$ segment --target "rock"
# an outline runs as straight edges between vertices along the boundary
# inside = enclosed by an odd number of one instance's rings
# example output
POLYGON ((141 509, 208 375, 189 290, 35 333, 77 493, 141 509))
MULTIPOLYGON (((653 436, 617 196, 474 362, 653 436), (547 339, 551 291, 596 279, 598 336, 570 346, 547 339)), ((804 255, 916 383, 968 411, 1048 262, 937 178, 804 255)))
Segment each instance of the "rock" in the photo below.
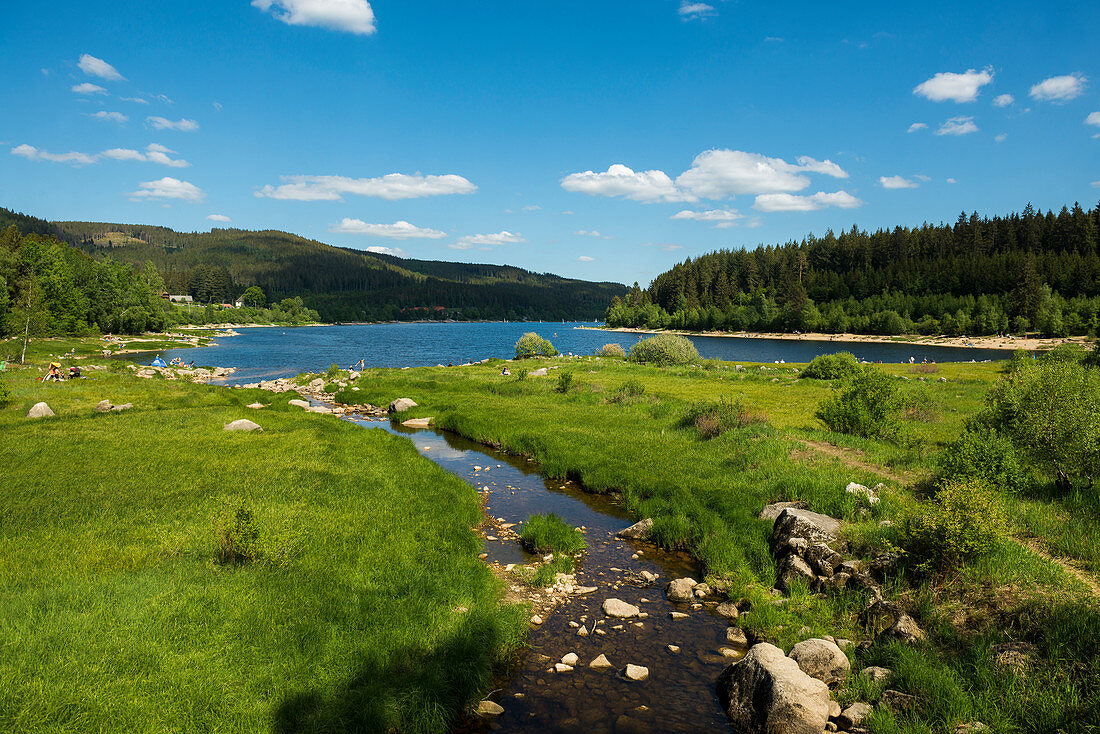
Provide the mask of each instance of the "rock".
POLYGON ((808 546, 802 555, 816 573, 828 577, 833 575, 836 570, 844 560, 842 556, 825 543, 815 543, 808 546))
POLYGON ((321 414, 330 414, 333 412, 330 408, 323 406, 312 406, 305 408, 306 412, 316 413, 321 414))
POLYGON ((685 602, 690 601, 693 597, 693 590, 697 583, 695 580, 689 577, 684 577, 672 581, 667 584, 665 590, 667 598, 671 601, 685 602))
POLYGON ((669 651, 674 654, 678 654, 681 650, 680 646, 678 646, 673 644, 669 644, 665 646, 669 651))
POLYGON ((580 636, 585 637, 589 635, 589 632, 587 628, 588 627, 581 625, 577 631, 577 635, 580 636))
POLYGON ((779 515, 775 521, 769 542, 769 546, 773 553, 793 538, 804 538, 810 543, 830 543, 836 540, 842 522, 834 518, 807 510, 786 508, 779 515))
POLYGON ((112 412, 120 412, 131 409, 133 408, 133 404, 128 402, 121 405, 111 407, 112 412))
POLYGON ((653 520, 650 518, 646 518, 635 524, 618 532, 618 537, 628 539, 646 540, 653 525, 653 520))
POLYGON ((693 594, 696 598, 704 598, 708 596, 712 593, 711 587, 705 583, 699 583, 694 586, 692 590, 693 594))
POLYGON ((262 409, 266 407, 264 404, 256 402, 245 406, 251 409, 262 409))
POLYGON ((611 669, 613 666, 604 654, 601 654, 589 663, 588 667, 595 670, 602 671, 611 669))
POLYGON ((855 702, 840 714, 838 723, 840 727, 847 729, 861 726, 864 720, 873 710, 872 706, 864 702, 855 702))
POLYGON ((911 617, 896 603, 879 599, 870 606, 863 614, 869 619, 885 616, 892 618, 893 623, 879 634, 877 638, 898 640, 909 644, 925 639, 925 634, 911 617))
POLYGON ((955 730, 955 734, 976 734, 982 732, 986 732, 990 731, 990 727, 979 721, 971 721, 973 722, 962 723, 956 726, 955 730))
POLYGON ((880 582, 885 582, 885 579, 888 574, 892 575, 896 573, 900 558, 897 553, 882 553, 872 559, 868 565, 868 569, 872 576, 880 582))
POLYGON ((262 431, 262 428, 257 424, 252 421, 245 419, 239 419, 223 426, 225 431, 243 431, 247 432, 254 431, 262 431))
POLYGON ((645 681, 649 676, 649 669, 646 667, 632 664, 628 664, 625 669, 624 675, 627 680, 636 681, 645 681))
POLYGON ((863 485, 851 481, 846 488, 846 493, 856 496, 860 500, 868 505, 872 506, 878 503, 879 499, 873 490, 863 485))
POLYGON ((427 417, 425 418, 420 418, 412 419, 402 422, 401 425, 412 428, 429 428, 434 418, 432 417, 427 417))
POLYGON ((719 604, 715 609, 715 613, 731 621, 736 620, 739 616, 740 613, 736 603, 730 600, 728 600, 719 604))
POLYGON ((638 607, 616 598, 608 598, 603 603, 602 607, 603 613, 609 617, 618 618, 630 618, 638 616, 640 611, 638 607))
POLYGON ((298 399, 290 399, 287 404, 291 406, 307 409, 310 407, 310 403, 304 400, 298 399))
POLYGON ((832 719, 838 718, 842 712, 841 708, 839 703, 834 700, 830 699, 829 704, 829 718, 832 719))
POLYGON ((400 398, 391 402, 388 407, 388 413, 396 413, 403 412, 411 408, 419 406, 414 401, 408 398, 400 398))
POLYGON ((748 646, 748 641, 744 630, 738 627, 729 627, 726 631, 726 639, 728 643, 744 647, 748 646))
POLYGON ((917 700, 915 696, 888 689, 883 692, 880 702, 884 707, 896 714, 902 713, 916 708, 917 700))
POLYGON ((1038 648, 1033 644, 1025 642, 1011 642, 994 645, 991 650, 993 665, 1002 672, 1010 672, 1020 675, 1026 673, 1030 668, 1038 652, 1038 648))
POLYGON ((46 402, 39 402, 32 406, 26 415, 27 418, 53 417, 55 414, 46 402))
POLYGON ((574 669, 574 667, 563 663, 556 663, 554 668, 557 673, 563 673, 572 672, 574 669))
POLYGON ((689 618, 690 615, 686 613, 677 611, 670 611, 669 615, 672 620, 680 620, 689 618))
POLYGON ((817 638, 811 638, 798 643, 793 647, 789 655, 806 674, 818 679, 829 685, 842 681, 850 668, 850 663, 847 657, 835 643, 817 638))
POLYGON ((790 508, 808 510, 808 504, 802 501, 795 501, 793 502, 779 502, 770 504, 765 506, 757 517, 762 520, 770 520, 774 521, 784 509, 790 508))
POLYGON ((861 674, 873 684, 888 681, 893 675, 893 671, 884 667, 874 666, 870 666, 862 669, 861 674))
POLYGON ((821 734, 828 720, 830 693, 824 683, 805 674, 795 661, 785 656, 780 648, 768 643, 761 643, 752 647, 745 657, 727 667, 718 679, 717 694, 731 724, 743 734, 821 734))
POLYGON ((501 715, 504 711, 503 707, 493 701, 485 700, 479 703, 477 710, 477 714, 484 717, 493 717, 501 715))
POLYGON ((108 400, 102 400, 95 406, 94 411, 99 413, 103 413, 108 412, 114 407, 108 400))
POLYGON ((655 583, 659 576, 658 574, 653 573, 649 571, 643 570, 639 574, 642 580, 649 583, 655 583))
POLYGON ((528 376, 532 377, 536 377, 547 376, 548 372, 547 368, 539 368, 528 373, 528 376))
POLYGON ((543 620, 541 616, 537 615, 533 615, 530 620, 531 624, 535 625, 539 625, 543 624, 543 620))
POLYGON ((816 575, 805 561, 797 555, 787 555, 780 563, 779 577, 776 583, 776 588, 788 593, 796 580, 801 579, 807 586, 811 586, 816 579, 816 575))
POLYGON ((316 378, 309 383, 308 382, 308 387, 315 391, 319 391, 323 390, 325 386, 325 381, 321 378, 316 378))
POLYGON ((579 656, 575 653, 570 652, 561 658, 561 663, 570 666, 575 667, 579 661, 579 656))

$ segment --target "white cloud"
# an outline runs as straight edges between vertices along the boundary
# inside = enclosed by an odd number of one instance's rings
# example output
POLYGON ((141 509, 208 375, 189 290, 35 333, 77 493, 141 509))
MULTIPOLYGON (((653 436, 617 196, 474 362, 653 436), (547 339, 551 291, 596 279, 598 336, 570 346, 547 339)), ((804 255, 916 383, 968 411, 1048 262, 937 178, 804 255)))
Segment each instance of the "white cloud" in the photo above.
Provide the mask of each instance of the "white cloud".
POLYGON ((940 136, 946 135, 959 136, 979 131, 979 129, 974 122, 972 116, 958 116, 946 120, 934 134, 940 136))
POLYGON ((1100 180, 1096 181, 1092 181, 1090 185, 1095 188, 1100 188, 1100 180))
POLYGON ((87 154, 74 151, 62 154, 51 153, 26 144, 22 144, 12 149, 12 154, 23 157, 32 161, 45 161, 63 163, 70 163, 74 165, 85 165, 92 164, 97 161, 96 157, 87 154))
POLYGON ((159 180, 139 183, 139 189, 129 194, 132 201, 176 199, 191 202, 198 202, 205 198, 205 193, 194 184, 171 177, 164 177, 159 180))
POLYGON ((713 209, 704 211, 682 210, 669 218, 676 220, 692 220, 710 222, 715 222, 714 228, 725 229, 735 226, 744 216, 733 209, 713 209))
POLYGON ((922 129, 925 129, 929 126, 925 123, 921 122, 916 122, 911 124, 907 130, 907 133, 912 133, 922 129))
POLYGON ((289 25, 314 26, 364 35, 376 33, 375 17, 370 4, 365 0, 252 0, 252 5, 264 12, 270 11, 275 18, 289 25))
POLYGON ((950 184, 956 184, 957 180, 953 178, 950 177, 946 179, 946 182, 950 184))
POLYGON ((993 105, 996 107, 1006 107, 1012 105, 1015 100, 1013 95, 1007 93, 996 96, 993 100, 993 105))
POLYGON ((145 105, 149 104, 148 100, 138 97, 121 97, 120 99, 124 101, 132 102, 145 105))
POLYGON ((995 142, 1000 143, 1005 141, 1008 137, 1007 133, 1000 133, 994 137, 995 142))
POLYGON ((578 236, 582 236, 601 237, 603 236, 599 231, 595 230, 576 230, 573 234, 578 236))
POLYGON ((838 165, 828 160, 818 161, 808 156, 800 156, 796 159, 800 169, 808 172, 821 174, 843 179, 849 178, 849 174, 838 165))
POLYGON ((354 178, 326 175, 316 176, 298 175, 280 177, 285 183, 278 186, 265 185, 254 196, 285 200, 310 201, 342 201, 342 194, 352 194, 394 201, 404 199, 453 194, 469 194, 477 191, 477 186, 461 176, 452 174, 443 175, 399 174, 395 173, 373 178, 354 178))
POLYGON ((931 181, 931 177, 921 174, 916 174, 912 177, 916 180, 922 182, 927 182, 931 181))
POLYGON ((184 118, 177 121, 173 121, 163 117, 155 116, 146 117, 146 123, 156 129, 168 129, 187 132, 192 132, 199 129, 199 124, 194 120, 184 118))
POLYGON ((89 75, 95 76, 110 81, 124 81, 125 79, 112 65, 103 60, 88 54, 82 54, 79 59, 78 65, 80 69, 89 75))
POLYGON ((862 205, 862 201, 844 191, 838 191, 833 193, 819 192, 809 196, 802 196, 783 193, 763 194, 756 197, 753 208, 765 212, 794 211, 813 211, 832 206, 844 209, 856 208, 862 205))
POLYGON ((700 2, 691 2, 688 0, 682 0, 678 10, 679 15, 686 20, 711 16, 716 14, 715 8, 708 4, 700 2))
POLYGON ((465 250, 470 249, 476 245, 491 246, 496 246, 508 244, 521 243, 526 241, 519 233, 512 233, 505 230, 498 233, 469 235, 461 237, 454 243, 447 246, 453 249, 465 250))
POLYGON ((916 188, 920 185, 899 175, 889 176, 891 177, 880 176, 879 183, 884 189, 907 189, 916 188))
POLYGON ((407 258, 409 254, 400 248, 394 248, 383 246, 370 246, 364 249, 366 252, 378 254, 384 254, 402 258, 407 258))
POLYGON ((189 167, 191 165, 186 160, 178 159, 172 159, 168 154, 176 153, 167 147, 154 143, 148 145, 144 152, 131 149, 116 148, 102 151, 97 157, 123 161, 130 160, 144 162, 150 162, 177 168, 189 167))
POLYGON ((536 205, 529 205, 522 207, 522 211, 528 212, 532 212, 541 210, 543 208, 539 205, 535 204, 536 205))
POLYGON ((675 252, 684 249, 683 245, 667 243, 644 243, 642 247, 654 247, 667 252, 675 252))
POLYGON ((562 188, 568 191, 587 194, 614 197, 621 196, 638 201, 646 202, 667 201, 684 201, 686 196, 677 190, 675 185, 668 175, 658 170, 636 172, 623 164, 612 164, 606 172, 598 173, 591 171, 570 174, 560 181, 562 188))
POLYGON ((330 232, 362 234, 401 240, 422 238, 431 239, 440 239, 447 236, 445 232, 433 229, 418 227, 404 220, 400 220, 392 224, 383 224, 367 223, 360 219, 343 218, 339 224, 330 228, 330 232))
POLYGON ((952 101, 961 103, 975 101, 980 91, 981 87, 992 82, 994 76, 990 67, 980 71, 970 69, 963 73, 941 72, 915 87, 913 93, 935 102, 952 101))
POLYGON ((577 262, 591 262, 596 261, 594 257, 582 255, 577 258, 577 262))
POLYGON ((88 95, 95 94, 106 94, 107 90, 101 86, 87 82, 71 86, 71 91, 80 94, 88 95))
POLYGON ((215 110, 219 112, 223 109, 223 105, 220 102, 216 101, 212 101, 212 106, 215 110))
POLYGON ((216 222, 227 223, 231 222, 230 217, 222 214, 211 214, 206 217, 207 220, 216 222))
POLYGON ((1068 75, 1050 77, 1032 86, 1029 91, 1029 96, 1037 100, 1062 102, 1071 100, 1081 95, 1084 91, 1088 78, 1080 73, 1073 73, 1068 75))
POLYGON ((1100 127, 1100 111, 1096 111, 1089 114, 1085 120, 1085 124, 1100 127))
POLYGON ((126 122, 130 119, 125 114, 118 112, 101 111, 91 114, 88 116, 98 119, 116 122, 121 124, 126 122))

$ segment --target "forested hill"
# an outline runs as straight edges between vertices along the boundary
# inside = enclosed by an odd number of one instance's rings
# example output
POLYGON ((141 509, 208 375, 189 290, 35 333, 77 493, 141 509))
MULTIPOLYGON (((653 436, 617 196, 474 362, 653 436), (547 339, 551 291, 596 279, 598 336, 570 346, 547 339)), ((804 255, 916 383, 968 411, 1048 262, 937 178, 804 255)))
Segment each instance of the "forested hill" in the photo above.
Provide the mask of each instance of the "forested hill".
POLYGON ((157 226, 83 222, 50 222, 0 209, 0 229, 14 223, 23 231, 54 235, 96 258, 142 265, 153 262, 171 293, 191 295, 201 303, 233 302, 248 286, 259 285, 271 302, 296 295, 328 321, 353 321, 435 319, 552 319, 585 320, 601 317, 609 300, 627 291, 621 284, 585 282, 503 266, 414 260, 332 246, 284 232, 214 229, 207 233, 184 233, 157 226))
POLYGON ((990 218, 961 214, 955 223, 865 232, 853 227, 850 231, 750 250, 719 251, 682 262, 656 278, 646 290, 634 287, 624 299, 614 298, 607 314, 608 325, 734 330, 852 332, 862 333, 987 334, 1034 330, 1053 335, 1097 333, 1100 304, 1100 206, 1086 211, 1077 204, 1056 214, 1035 212, 1030 204, 1020 213, 990 218))

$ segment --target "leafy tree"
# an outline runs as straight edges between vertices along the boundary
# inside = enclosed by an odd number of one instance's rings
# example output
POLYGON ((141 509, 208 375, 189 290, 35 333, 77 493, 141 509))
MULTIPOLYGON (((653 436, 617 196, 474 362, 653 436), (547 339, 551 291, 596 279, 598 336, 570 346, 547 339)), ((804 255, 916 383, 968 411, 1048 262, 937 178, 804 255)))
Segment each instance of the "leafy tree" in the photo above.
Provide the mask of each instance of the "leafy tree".
POLYGON ((246 289, 242 297, 243 305, 255 308, 263 308, 266 304, 266 297, 262 289, 258 286, 254 285, 246 289))
POLYGON ((515 358, 522 359, 537 357, 551 357, 559 354, 550 341, 533 332, 529 332, 522 335, 515 345, 515 358))

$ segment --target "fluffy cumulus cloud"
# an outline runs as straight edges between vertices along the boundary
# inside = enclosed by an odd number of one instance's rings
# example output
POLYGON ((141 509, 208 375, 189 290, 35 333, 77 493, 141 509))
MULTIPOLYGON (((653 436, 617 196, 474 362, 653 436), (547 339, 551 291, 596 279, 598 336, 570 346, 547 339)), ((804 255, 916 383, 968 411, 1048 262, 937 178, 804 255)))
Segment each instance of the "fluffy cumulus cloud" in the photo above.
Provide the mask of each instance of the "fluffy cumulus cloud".
POLYGON ((578 236, 582 236, 601 237, 603 236, 599 231, 595 230, 576 230, 573 234, 578 236))
POLYGON ((93 76, 109 81, 124 81, 125 79, 112 65, 103 60, 85 53, 80 56, 78 63, 79 68, 87 74, 93 76))
POLYGON ((975 101, 982 87, 992 82, 993 74, 989 67, 981 71, 970 69, 963 73, 941 72, 915 87, 913 93, 936 102, 951 101, 962 103, 975 101))
POLYGON ((996 96, 993 101, 993 106, 1001 108, 1012 105, 1015 100, 1013 95, 1007 93, 996 96))
POLYGON ((745 216, 732 209, 716 209, 695 211, 684 209, 669 217, 675 220, 692 220, 708 222, 713 222, 715 228, 723 229, 735 226, 745 216))
POLYGON ((115 160, 128 161, 150 162, 177 168, 189 167, 191 165, 184 159, 174 159, 169 156, 176 152, 162 145, 154 143, 147 146, 144 151, 121 148, 110 149, 99 153, 97 157, 115 160))
POLYGON ((91 117, 102 120, 116 122, 121 124, 126 122, 130 119, 125 114, 118 112, 101 111, 88 115, 91 117))
POLYGON ((683 245, 668 243, 644 243, 642 247, 651 247, 659 249, 666 252, 675 252, 684 249, 683 245))
POLYGON ((376 20, 371 6, 367 0, 252 0, 252 5, 264 12, 269 12, 277 19, 289 25, 312 26, 364 35, 374 34, 376 30, 376 20))
POLYGON ((691 2, 688 0, 682 0, 678 9, 678 13, 683 19, 687 20, 707 17, 716 14, 716 10, 713 6, 706 3, 698 2, 691 2))
POLYGON ((1089 114, 1085 120, 1085 124, 1093 126, 1100 127, 1100 111, 1096 111, 1089 114))
POLYGON ((75 93, 84 95, 103 94, 107 93, 106 89, 98 85, 88 82, 84 82, 71 87, 71 91, 75 93))
POLYGON ((178 200, 190 202, 197 202, 205 199, 205 192, 193 184, 171 177, 164 177, 158 180, 139 183, 139 189, 129 194, 132 201, 152 200, 178 200))
POLYGON ((364 249, 367 252, 377 254, 383 254, 403 258, 407 258, 409 254, 400 248, 395 248, 384 246, 370 246, 364 249))
POLYGON ((231 218, 225 215, 221 214, 211 214, 206 217, 207 220, 222 223, 231 223, 231 218))
POLYGON ((806 211, 814 211, 829 207, 835 207, 845 209, 852 209, 861 206, 864 202, 842 190, 833 193, 820 192, 807 196, 803 196, 784 193, 763 194, 756 197, 753 208, 761 212, 806 211))
POLYGON ((162 130, 174 130, 186 132, 192 132, 199 129, 199 124, 194 120, 185 118, 175 121, 159 116, 150 116, 146 118, 146 123, 155 129, 162 130))
POLYGON ((438 230, 418 227, 404 220, 400 220, 392 224, 383 224, 367 223, 360 219, 343 218, 339 224, 330 228, 330 232, 362 234, 400 240, 413 239, 440 239, 446 237, 446 233, 438 230))
POLYGON ((1062 102, 1071 100, 1081 95, 1084 91, 1088 80, 1085 76, 1079 73, 1050 77, 1032 86, 1029 91, 1029 96, 1036 100, 1062 102))
POLYGON ((678 191, 670 177, 662 171, 656 170, 636 172, 623 164, 612 164, 606 172, 587 171, 568 175, 560 182, 563 189, 573 192, 612 197, 623 197, 644 202, 671 201, 685 201, 684 195, 678 191))
POLYGON ((916 188, 920 185, 917 182, 909 180, 899 175, 888 177, 882 175, 879 179, 879 184, 885 189, 903 189, 916 188))
POLYGON ((926 128, 929 126, 925 123, 921 122, 916 122, 911 124, 907 130, 907 133, 912 133, 926 128))
POLYGON ((975 125, 973 116, 957 116, 946 120, 934 134, 941 136, 947 135, 958 136, 976 132, 980 129, 975 125))
POLYGON ((284 183, 278 186, 266 185, 254 194, 258 197, 285 200, 310 201, 342 201, 343 195, 350 194, 384 199, 392 201, 396 200, 455 194, 469 194, 477 191, 477 186, 462 176, 451 174, 442 175, 400 174, 395 173, 373 178, 355 178, 327 175, 298 175, 280 177, 284 183))
POLYGON ((999 133, 994 138, 995 142, 1000 143, 1006 141, 1008 137, 1007 133, 999 133))
POLYGON ((34 161, 45 161, 63 163, 69 163, 75 165, 85 165, 94 163, 98 160, 95 156, 73 151, 61 154, 54 154, 27 144, 23 144, 12 148, 12 154, 34 161))
POLYGON ((519 243, 527 241, 519 234, 510 232, 505 230, 498 233, 469 235, 461 237, 454 243, 448 245, 451 249, 466 250, 478 246, 485 247, 519 243))

